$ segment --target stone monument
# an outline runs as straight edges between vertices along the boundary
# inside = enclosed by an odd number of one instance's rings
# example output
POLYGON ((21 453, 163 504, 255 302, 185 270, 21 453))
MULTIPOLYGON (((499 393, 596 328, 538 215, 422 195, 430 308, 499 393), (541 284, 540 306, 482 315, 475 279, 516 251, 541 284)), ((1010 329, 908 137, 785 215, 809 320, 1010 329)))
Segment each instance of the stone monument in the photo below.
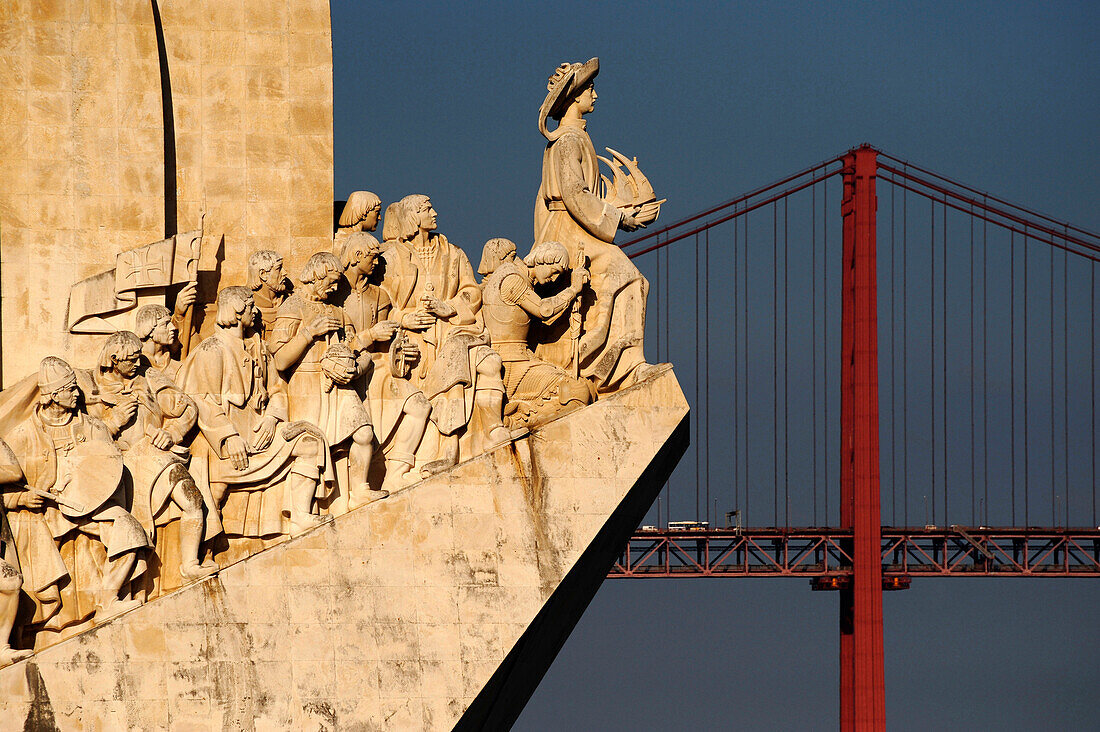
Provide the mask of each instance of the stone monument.
POLYGON ((635 161, 611 151, 611 178, 601 178, 582 118, 593 109, 598 61, 563 65, 552 74, 538 124, 548 139, 531 248, 523 258, 505 238, 487 241, 477 279, 466 255, 441 233, 428 195, 412 194, 386 206, 381 245, 372 235, 384 206, 375 194, 357 190, 332 227, 330 54, 327 4, 311 0, 254 3, 16 2, 0 14, 12 67, 0 79, 7 115, 0 123, 0 158, 15 185, 0 192, 3 391, 0 396, 0 720, 5 729, 504 729, 517 716, 687 444, 687 405, 669 365, 645 364, 642 343, 647 282, 613 243, 615 232, 654 222, 661 204, 635 161), (115 65, 98 65, 88 43, 112 33, 115 65), (23 277, 42 269, 53 288, 23 277), (301 274, 289 288, 283 268, 301 274))

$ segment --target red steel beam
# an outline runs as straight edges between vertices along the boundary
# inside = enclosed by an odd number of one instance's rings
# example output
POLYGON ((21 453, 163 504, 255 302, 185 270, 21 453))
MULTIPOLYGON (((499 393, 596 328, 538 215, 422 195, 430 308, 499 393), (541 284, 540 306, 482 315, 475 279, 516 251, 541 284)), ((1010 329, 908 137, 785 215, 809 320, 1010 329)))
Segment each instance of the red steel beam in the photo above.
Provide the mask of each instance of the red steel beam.
POLYGON ((875 180, 878 166, 876 150, 865 145, 844 156, 843 234, 841 412, 841 524, 852 529, 853 573, 851 585, 840 589, 840 729, 845 730, 876 730, 885 728, 885 695, 881 565, 880 558, 880 508, 877 324, 876 207, 875 180))
MULTIPOLYGON (((691 530, 686 531, 640 530, 633 535, 607 577, 612 578, 669 578, 798 577, 814 580, 836 577, 849 584, 854 570, 850 548, 853 535, 850 529, 813 527, 805 528, 770 528, 691 530)), ((899 581, 917 577, 991 577, 1100 578, 1100 528, 992 528, 982 527, 910 528, 882 527, 879 557, 884 588, 899 589, 899 581)))

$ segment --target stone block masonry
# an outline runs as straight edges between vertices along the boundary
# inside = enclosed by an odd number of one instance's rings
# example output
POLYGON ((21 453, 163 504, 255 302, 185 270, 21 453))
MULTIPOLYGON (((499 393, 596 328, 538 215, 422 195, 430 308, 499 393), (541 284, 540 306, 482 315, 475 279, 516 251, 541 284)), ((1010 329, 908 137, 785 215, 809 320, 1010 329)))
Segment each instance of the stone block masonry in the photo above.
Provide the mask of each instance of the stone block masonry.
POLYGON ((161 598, 0 671, 0 727, 46 729, 503 729, 514 721, 608 571, 623 541, 636 526, 686 446, 688 405, 668 366, 645 381, 553 421, 522 438, 226 568, 217 575, 161 598))
POLYGON ((269 247, 281 252, 295 273, 311 253, 331 247, 333 186, 332 65, 328 0, 158 0, 154 3, 116 0, 6 0, 0 4, 0 278, 0 354, 4 387, 33 372, 42 354, 57 354, 77 364, 90 363, 99 347, 92 339, 71 337, 64 328, 69 284, 113 267, 116 254, 198 226, 202 212, 206 212, 200 302, 211 303, 218 287, 245 282, 246 252, 269 247))

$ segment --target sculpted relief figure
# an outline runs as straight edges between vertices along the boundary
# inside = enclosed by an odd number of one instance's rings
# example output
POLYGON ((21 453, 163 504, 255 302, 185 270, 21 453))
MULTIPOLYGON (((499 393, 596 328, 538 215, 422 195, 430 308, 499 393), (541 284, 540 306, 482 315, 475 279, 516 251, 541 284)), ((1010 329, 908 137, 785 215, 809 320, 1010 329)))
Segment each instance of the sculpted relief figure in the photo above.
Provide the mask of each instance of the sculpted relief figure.
POLYGON ((357 232, 373 232, 377 228, 381 213, 381 201, 377 195, 368 191, 356 191, 351 193, 342 210, 333 242, 333 251, 338 252, 343 246, 349 236, 357 232))
POLYGON ((144 368, 156 371, 170 382, 174 382, 179 370, 180 361, 176 359, 180 344, 178 339, 179 333, 173 314, 167 307, 157 304, 149 304, 139 308, 135 317, 135 334, 141 342, 141 351, 144 358, 144 368))
MULTIPOLYGON (((196 423, 197 411, 195 403, 158 370, 145 366, 141 340, 132 332, 121 331, 108 337, 95 370, 96 402, 89 405, 90 410, 104 422, 121 451, 133 485, 132 513, 154 541, 159 528, 179 517, 179 573, 185 579, 199 579, 217 570, 216 563, 200 563, 200 546, 204 538, 204 500, 187 467, 191 456, 184 439, 196 423)), ((208 499, 211 510, 215 509, 212 499, 208 499)))
POLYGON ((550 417, 589 403, 594 396, 587 380, 572 377, 559 366, 537 358, 528 346, 528 332, 533 321, 551 323, 567 314, 589 278, 584 268, 573 268, 569 286, 559 294, 544 299, 536 293, 534 286, 552 283, 569 269, 568 251, 558 242, 543 242, 535 245, 525 260, 517 259, 514 244, 506 239, 493 239, 486 243, 479 272, 484 276, 482 313, 495 350, 503 361, 505 386, 508 398, 506 410, 511 423, 531 427, 550 417))
POLYGON ((343 268, 335 255, 329 252, 319 252, 309 258, 300 277, 301 287, 282 304, 268 339, 275 365, 286 378, 289 392, 289 419, 303 420, 319 427, 330 447, 338 448, 349 442, 349 507, 354 508, 385 496, 381 490, 369 490, 368 473, 372 455, 374 435, 368 408, 354 383, 362 373, 362 366, 356 357, 356 330, 342 308, 330 301, 342 277, 343 268))
MULTIPOLYGON (((30 655, 32 651, 13 648, 11 644, 13 631, 18 609, 22 580, 14 539, 7 522, 3 501, 0 501, 0 668, 15 662, 30 655)), ((16 458, 6 443, 0 440, 0 489, 5 485, 17 483, 22 477, 16 458)))
MULTIPOLYGON (((617 155, 616 160, 632 169, 629 180, 614 166, 616 183, 606 182, 604 196, 600 195, 599 159, 586 129, 584 116, 592 112, 598 97, 592 83, 600 68, 596 58, 584 63, 562 64, 549 79, 548 92, 539 113, 539 129, 548 140, 543 159, 542 179, 536 201, 534 218, 535 244, 554 240, 566 246, 572 263, 580 252, 590 260, 591 289, 584 294, 582 309, 584 331, 579 344, 580 374, 593 381, 600 393, 612 391, 644 376, 648 369, 644 361, 643 343, 648 283, 622 250, 613 243, 617 230, 632 231, 655 220, 661 206, 634 162, 617 155), (558 127, 551 132, 546 126, 547 117, 558 120, 558 127)), ((568 324, 558 320, 557 327, 540 334, 538 355, 568 369, 573 361, 572 345, 565 333, 568 324)))
POLYGON ((250 255, 248 262, 248 286, 252 291, 256 309, 259 311, 260 319, 258 325, 260 338, 266 337, 273 326, 279 309, 288 295, 289 283, 283 272, 283 257, 276 252, 271 250, 258 250, 250 255))
POLYGON ((375 436, 385 456, 385 477, 381 488, 388 491, 401 487, 405 481, 419 477, 412 471, 417 450, 423 437, 432 408, 423 394, 402 371, 420 357, 416 344, 401 333, 397 321, 390 319, 392 304, 386 291, 369 281, 382 250, 376 239, 366 232, 355 232, 346 238, 336 251, 351 289, 343 305, 344 311, 359 335, 361 368, 374 424, 375 436), (395 336, 402 340, 394 344, 395 336))
POLYGON ((233 537, 268 538, 286 533, 299 533, 323 521, 315 512, 315 500, 327 494, 326 482, 331 480, 327 444, 316 426, 290 421, 286 387, 265 344, 251 331, 256 314, 251 290, 243 287, 225 287, 218 295, 215 333, 194 349, 180 370, 179 385, 197 404, 200 435, 192 443, 192 471, 198 481, 208 480, 215 503, 221 507, 224 531, 233 537))
POLYGON ((24 578, 24 588, 36 606, 29 623, 39 629, 55 631, 82 623, 94 613, 98 620, 140 605, 140 600, 133 598, 131 582, 145 571, 148 538, 140 523, 123 506, 123 458, 104 423, 80 410, 81 394, 74 371, 61 358, 47 357, 41 363, 38 376, 38 400, 30 417, 3 436, 16 458, 23 487, 3 494, 24 578))
POLYGON ((437 232, 437 215, 427 195, 409 195, 388 209, 384 228, 396 237, 384 254, 385 272, 382 284, 392 303, 391 317, 399 323, 419 350, 419 363, 411 370, 412 382, 432 404, 431 422, 437 435, 436 459, 423 468, 426 475, 453 465, 461 458, 470 457, 511 438, 502 421, 504 389, 501 358, 493 351, 481 317, 481 291, 466 255, 437 232))

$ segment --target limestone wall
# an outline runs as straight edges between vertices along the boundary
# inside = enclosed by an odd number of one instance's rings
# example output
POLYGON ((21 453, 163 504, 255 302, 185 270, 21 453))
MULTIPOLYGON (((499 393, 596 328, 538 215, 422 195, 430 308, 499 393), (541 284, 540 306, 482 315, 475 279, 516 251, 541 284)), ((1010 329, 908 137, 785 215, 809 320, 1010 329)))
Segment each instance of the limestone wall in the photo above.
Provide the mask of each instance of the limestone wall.
POLYGON ((514 721, 687 444, 687 404, 670 368, 649 380, 550 423, 526 437, 222 570, 218 575, 157 600, 0 671, 0 728, 249 730, 270 729, 505 729, 514 721))
MULTIPOLYGON (((68 287, 75 281, 111 268, 118 252, 198 227, 201 210, 206 211, 203 269, 213 272, 224 234, 219 285, 243 283, 246 254, 256 248, 274 248, 285 254, 289 271, 330 242, 333 198, 332 67, 328 0, 81 0, 4 0, 0 5, 0 366, 5 387, 31 371, 44 354, 68 355, 77 366, 89 364, 99 348, 99 339, 64 332, 68 287)), ((203 299, 210 300, 219 284, 212 273, 201 278, 203 299)))

